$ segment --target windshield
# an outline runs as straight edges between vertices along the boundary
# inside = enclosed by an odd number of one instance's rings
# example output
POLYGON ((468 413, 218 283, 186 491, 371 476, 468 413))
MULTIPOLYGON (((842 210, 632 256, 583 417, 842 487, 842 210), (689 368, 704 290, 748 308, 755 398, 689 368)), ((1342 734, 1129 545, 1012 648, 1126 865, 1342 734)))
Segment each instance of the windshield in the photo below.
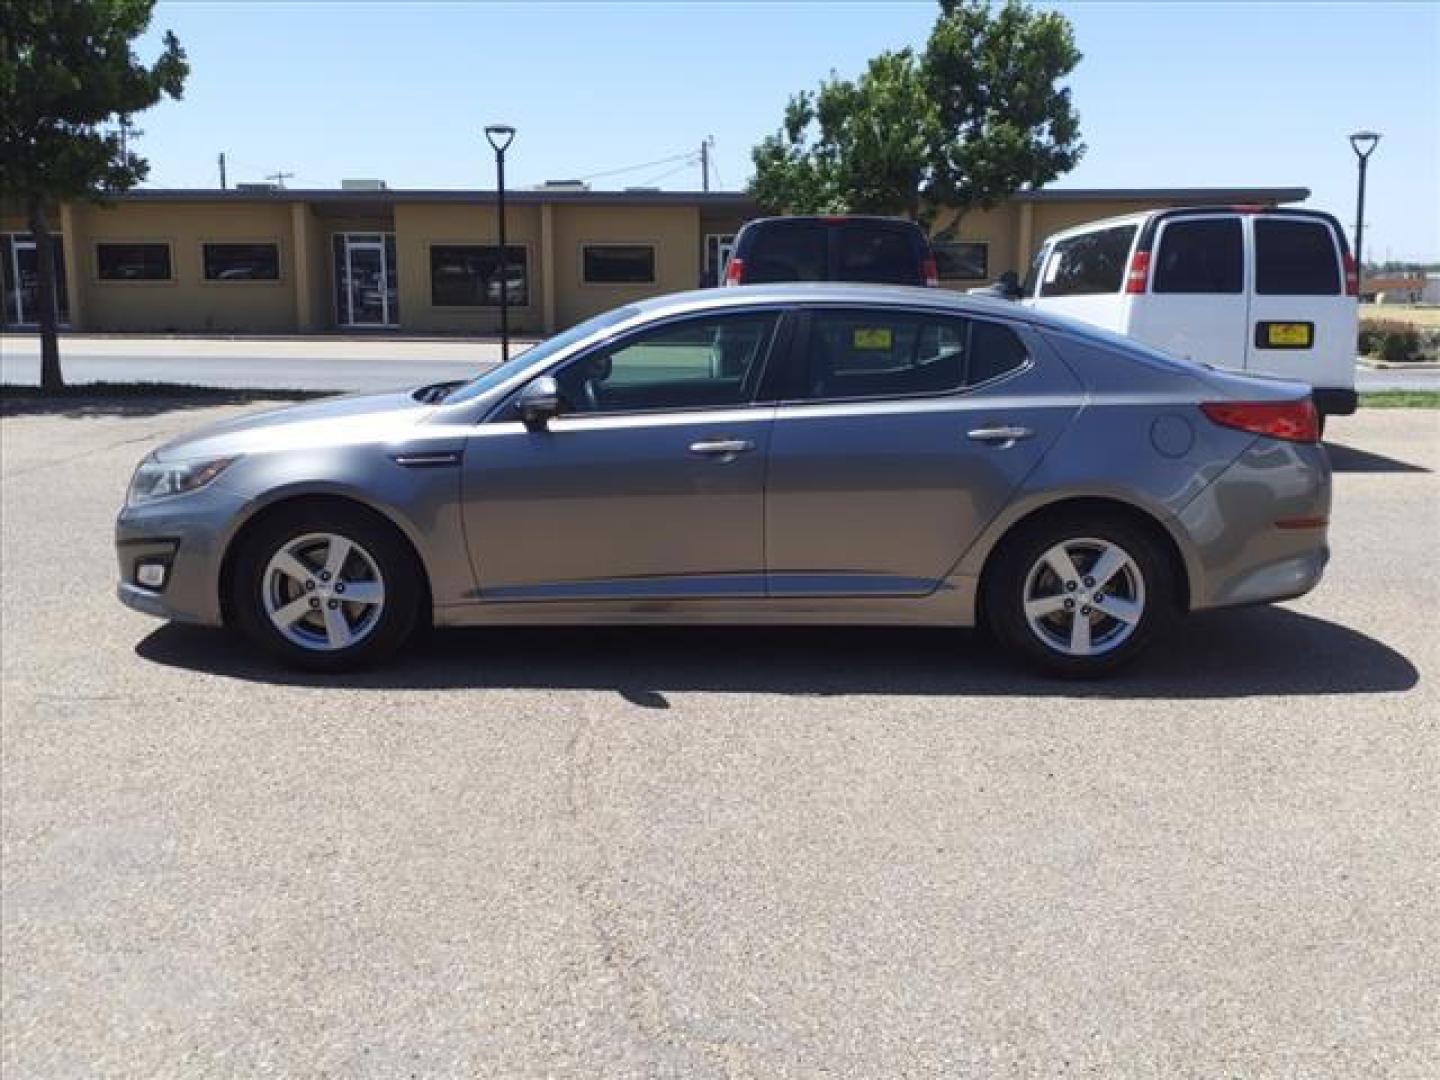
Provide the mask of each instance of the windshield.
POLYGON ((445 399, 447 404, 477 398, 503 383, 517 373, 533 364, 560 353, 589 336, 621 322, 639 313, 639 308, 626 306, 597 315, 539 343, 487 371, 474 380, 459 387, 445 399))

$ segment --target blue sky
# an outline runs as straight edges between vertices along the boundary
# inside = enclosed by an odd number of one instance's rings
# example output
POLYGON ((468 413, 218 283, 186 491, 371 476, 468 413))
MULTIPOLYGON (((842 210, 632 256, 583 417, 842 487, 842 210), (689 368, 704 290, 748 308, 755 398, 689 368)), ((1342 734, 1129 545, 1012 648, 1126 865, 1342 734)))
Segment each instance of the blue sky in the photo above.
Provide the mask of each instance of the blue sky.
MULTIPOLYGON (((214 186, 218 151, 228 152, 231 182, 293 171, 291 186, 335 187, 342 177, 379 176, 393 187, 490 187, 494 164, 480 128, 501 118, 519 128, 507 175, 514 186, 585 175, 687 153, 713 134, 718 177, 725 188, 741 188, 750 173, 749 148, 777 125, 789 93, 813 86, 832 70, 850 76, 882 49, 922 43, 937 10, 931 2, 639 3, 208 2, 172 0, 158 4, 152 32, 173 28, 189 54, 193 69, 183 102, 163 104, 137 120, 154 187, 214 186)), ((1440 4, 1130 4, 1089 2, 1054 4, 1072 20, 1084 59, 1071 81, 1089 153, 1057 186, 1299 185, 1313 189, 1312 203, 1354 224, 1355 165, 1345 135, 1365 126, 1385 134, 1370 168, 1365 251, 1373 258, 1440 258, 1440 4)), ((699 168, 682 160, 595 181, 597 186, 654 183, 673 189, 699 188, 699 168)))

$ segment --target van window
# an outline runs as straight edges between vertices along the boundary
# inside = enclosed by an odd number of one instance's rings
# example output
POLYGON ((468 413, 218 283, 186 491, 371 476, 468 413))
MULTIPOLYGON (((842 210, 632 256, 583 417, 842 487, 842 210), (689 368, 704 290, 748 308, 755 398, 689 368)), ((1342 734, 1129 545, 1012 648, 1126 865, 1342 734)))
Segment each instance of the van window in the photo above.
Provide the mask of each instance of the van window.
POLYGON ((1055 242, 1048 262, 1042 274, 1039 296, 1058 297, 1119 292, 1123 282, 1128 254, 1136 233, 1136 225, 1122 225, 1083 234, 1055 242))
POLYGON ((1171 220, 1164 224, 1155 266, 1152 289, 1156 293, 1212 294, 1239 294, 1243 285, 1243 242, 1240 218, 1236 217, 1207 218, 1171 220))
POLYGON ((912 244, 912 236, 908 233, 886 228, 846 225, 840 231, 839 263, 836 280, 845 281, 914 285, 918 283, 919 259, 912 244))
POLYGON ((744 280, 746 284, 757 284, 828 280, 828 230, 818 222, 774 221, 755 226, 744 256, 744 280))
POLYGON ((1266 295, 1338 295, 1342 292, 1339 262, 1330 227, 1322 221, 1259 216, 1255 221, 1256 265, 1256 293, 1266 295))

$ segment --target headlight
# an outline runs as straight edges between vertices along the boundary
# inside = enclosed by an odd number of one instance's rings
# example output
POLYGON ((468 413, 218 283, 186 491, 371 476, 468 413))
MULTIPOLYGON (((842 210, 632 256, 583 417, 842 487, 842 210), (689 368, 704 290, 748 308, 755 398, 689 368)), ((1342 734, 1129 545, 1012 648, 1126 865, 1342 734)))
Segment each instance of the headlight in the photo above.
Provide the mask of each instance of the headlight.
POLYGON ((127 495, 127 505, 132 506, 197 490, 209 484, 236 459, 232 456, 208 460, 177 462, 161 462, 149 457, 141 463, 133 476, 127 495))

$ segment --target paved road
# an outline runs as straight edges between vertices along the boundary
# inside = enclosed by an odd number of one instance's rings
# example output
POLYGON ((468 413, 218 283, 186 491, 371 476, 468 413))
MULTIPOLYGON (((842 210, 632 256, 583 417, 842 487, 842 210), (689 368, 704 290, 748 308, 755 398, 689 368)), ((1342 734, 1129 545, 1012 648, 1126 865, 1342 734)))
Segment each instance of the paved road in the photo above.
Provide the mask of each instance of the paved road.
MULTIPOLYGON (((282 389, 376 391, 469 377, 499 360, 499 344, 438 339, 237 339, 110 338, 77 336, 62 340, 62 364, 70 382, 167 382, 247 389, 282 389)), ((0 335, 0 383, 35 385, 39 378, 38 342, 34 335, 0 335)), ((1410 372, 1357 368, 1357 386, 1362 390, 1440 390, 1440 371, 1410 372)))
POLYGON ((234 409, 176 411, 72 404, 0 423, 0 811, 3 894, 0 1069, 6 1077, 1186 1077, 1429 1078, 1440 1074, 1440 817, 1440 577, 1432 572, 1440 511, 1440 412, 1370 411, 1336 425, 1335 559, 1323 587, 1301 602, 1199 618, 1127 678, 1085 687, 1033 680, 966 634, 893 630, 471 631, 440 634, 394 669, 333 683, 266 667, 223 635, 157 624, 114 602, 111 518, 133 463, 161 438, 234 409))

